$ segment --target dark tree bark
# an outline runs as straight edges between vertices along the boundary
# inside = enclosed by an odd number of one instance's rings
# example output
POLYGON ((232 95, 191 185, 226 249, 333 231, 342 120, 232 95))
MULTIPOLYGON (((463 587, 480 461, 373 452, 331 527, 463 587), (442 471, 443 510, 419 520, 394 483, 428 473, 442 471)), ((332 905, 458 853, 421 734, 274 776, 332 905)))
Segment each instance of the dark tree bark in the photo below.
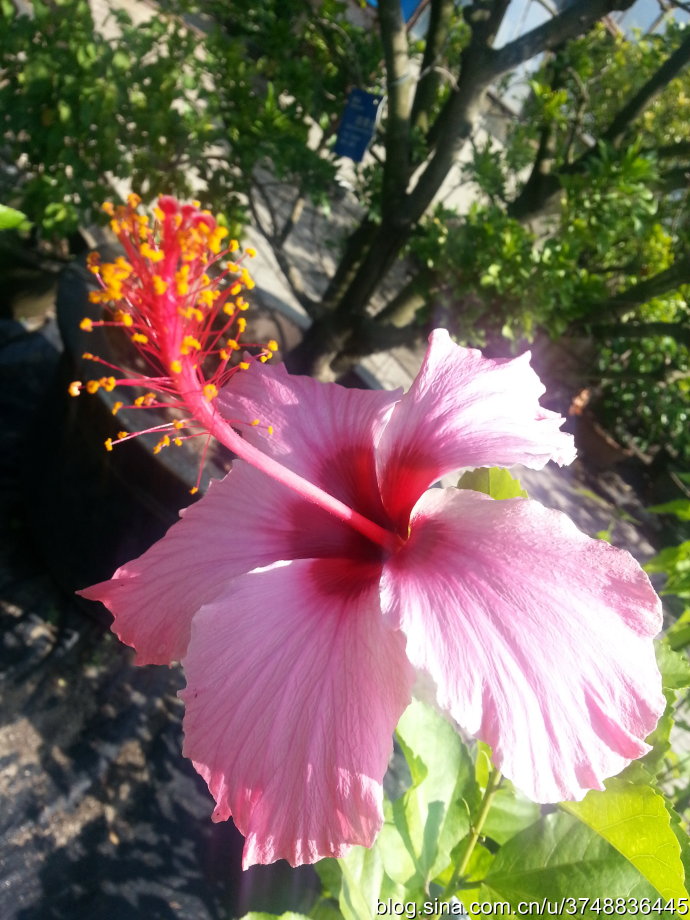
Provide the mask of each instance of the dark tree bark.
POLYGON ((386 56, 389 117, 387 125, 381 223, 375 225, 366 217, 350 237, 342 260, 324 296, 318 316, 302 342, 287 358, 289 369, 311 373, 323 373, 338 352, 345 350, 350 330, 365 313, 368 303, 434 199, 464 145, 473 132, 488 87, 496 78, 542 51, 549 51, 589 29, 599 18, 615 9, 628 9, 633 0, 590 0, 575 5, 536 29, 496 51, 491 46, 510 0, 477 0, 464 11, 473 34, 458 63, 456 86, 427 134, 429 157, 410 188, 412 173, 410 128, 422 118, 421 101, 415 110, 406 76, 408 63, 398 0, 380 0, 379 24, 386 56))

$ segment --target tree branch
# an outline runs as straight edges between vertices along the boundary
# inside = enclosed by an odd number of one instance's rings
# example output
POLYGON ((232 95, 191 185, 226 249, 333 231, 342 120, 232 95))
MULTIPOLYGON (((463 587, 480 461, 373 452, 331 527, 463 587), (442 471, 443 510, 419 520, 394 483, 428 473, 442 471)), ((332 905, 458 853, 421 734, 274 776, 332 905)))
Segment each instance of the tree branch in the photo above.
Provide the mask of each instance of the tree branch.
POLYGON ((413 127, 420 127, 425 132, 428 128, 428 114, 436 98, 441 78, 437 67, 440 63, 442 50, 447 40, 450 25, 455 7, 455 0, 431 0, 429 25, 426 37, 420 79, 417 85, 412 109, 411 122, 413 127))
MULTIPOLYGON (((250 208, 256 226, 267 241, 282 273, 295 298, 310 316, 314 316, 316 304, 306 293, 300 272, 296 268, 285 255, 279 243, 279 239, 275 234, 270 232, 261 219, 255 200, 250 190, 248 198, 250 208)), ((256 188, 266 204, 266 196, 261 187, 260 183, 255 179, 256 188)), ((277 219, 273 210, 272 223, 277 219)))
POLYGON ((379 22, 386 67, 388 101, 385 136, 386 155, 383 180, 383 206, 395 209, 406 191, 410 167, 410 122, 413 82, 408 51, 408 40, 399 0, 379 0, 379 22))
POLYGON ((596 336, 610 338, 618 337, 631 338, 648 338, 669 336, 690 349, 690 326, 680 322, 622 323, 592 325, 589 330, 596 336))
POLYGON ((655 154, 660 159, 670 159, 678 157, 685 157, 690 156, 690 141, 681 141, 676 143, 641 151, 655 154))
MULTIPOLYGON (((614 146, 621 143, 629 127, 668 84, 690 61, 690 35, 681 44, 622 108, 615 117, 600 139, 614 146)), ((552 173, 543 177, 539 188, 525 186, 508 208, 509 215, 519 220, 525 219, 539 212, 560 187, 559 174, 552 173)), ((597 144, 587 150, 569 164, 564 164, 559 171, 560 176, 574 175, 584 171, 589 163, 599 155, 599 148, 597 144)), ((681 143, 661 148, 668 156, 672 156, 671 150, 681 151, 685 143, 681 143)))
POLYGON ((635 0, 587 0, 587 2, 575 2, 555 17, 504 46, 493 53, 493 73, 495 78, 514 69, 540 53, 553 50, 565 42, 584 33, 596 22, 613 11, 628 9, 635 0))
POLYGON ((470 42, 462 53, 457 87, 451 94, 429 132, 427 138, 429 148, 434 150, 419 178, 415 187, 407 198, 404 216, 408 223, 414 222, 422 216, 448 174, 463 145, 472 132, 480 113, 485 93, 493 78, 490 66, 491 50, 490 45, 508 7, 510 0, 475 0, 471 7, 466 8, 464 14, 472 30, 470 42))
POLYGON ((683 285, 690 284, 690 255, 685 255, 680 258, 668 269, 633 285, 625 291, 620 292, 604 302, 596 305, 598 315, 617 318, 657 297, 673 292, 683 285))
POLYGON ((690 61, 690 37, 689 35, 619 112, 603 135, 601 139, 615 146, 621 142, 629 127, 644 111, 690 61))

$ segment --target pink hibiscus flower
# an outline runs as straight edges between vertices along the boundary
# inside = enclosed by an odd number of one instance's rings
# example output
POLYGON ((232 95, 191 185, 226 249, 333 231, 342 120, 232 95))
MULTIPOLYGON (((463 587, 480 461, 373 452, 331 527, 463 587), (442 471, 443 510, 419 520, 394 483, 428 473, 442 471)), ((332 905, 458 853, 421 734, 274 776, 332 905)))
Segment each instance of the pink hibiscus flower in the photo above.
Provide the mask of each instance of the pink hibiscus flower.
POLYGON ((526 356, 495 361, 453 344, 445 330, 435 331, 418 377, 406 394, 345 389, 254 362, 219 395, 214 406, 227 419, 263 417, 275 430, 245 425, 246 440, 389 535, 377 541, 242 460, 154 546, 107 581, 82 592, 112 609, 119 638, 136 648, 139 664, 182 661, 187 681, 184 749, 216 799, 214 821, 232 817, 245 838, 244 866, 285 858, 293 865, 344 854, 352 844, 370 845, 382 823, 382 780, 392 750, 392 733, 419 677, 434 690, 437 705, 467 733, 492 745, 495 764, 525 793, 540 803, 580 797, 649 749, 644 742, 665 706, 651 639, 661 627, 660 604, 646 576, 628 553, 582 535, 566 516, 525 498, 497 501, 474 491, 428 488, 447 473, 468 467, 522 464, 539 469, 550 459, 566 464, 575 457, 571 438, 560 431, 561 417, 538 406, 543 389, 526 356))

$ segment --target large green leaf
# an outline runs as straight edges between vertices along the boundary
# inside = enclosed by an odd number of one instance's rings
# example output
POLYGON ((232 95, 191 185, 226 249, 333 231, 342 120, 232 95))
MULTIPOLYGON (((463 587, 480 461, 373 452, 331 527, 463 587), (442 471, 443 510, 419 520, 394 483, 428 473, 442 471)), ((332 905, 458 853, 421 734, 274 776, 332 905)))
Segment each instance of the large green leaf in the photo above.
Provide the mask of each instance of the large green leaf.
POLYGON ((679 844, 671 827, 671 820, 662 796, 649 786, 632 784, 616 778, 608 781, 605 792, 592 791, 580 802, 562 803, 561 808, 575 817, 614 848, 638 873, 640 877, 665 899, 687 897, 679 844))
POLYGON ((685 598, 690 598, 690 540, 684 542, 677 546, 669 547, 662 550, 644 565, 645 571, 649 573, 663 573, 668 576, 662 594, 673 594, 685 598))
POLYGON ((592 902, 605 898, 656 898, 660 895, 637 868, 596 831, 570 814, 560 811, 549 814, 513 838, 501 848, 484 879, 477 901, 508 901, 515 911, 520 902, 547 900, 550 905, 564 903, 562 915, 566 915, 566 908, 576 903, 576 916, 601 918, 602 914, 592 902), (580 902, 580 898, 589 899, 588 903, 580 902))
POLYGON ((0 230, 15 229, 28 229, 31 225, 24 213, 4 205, 0 205, 0 230))
POLYGON ((464 473, 458 482, 457 487, 461 489, 466 489, 481 492, 499 500, 518 497, 527 498, 528 494, 522 487, 519 481, 512 476, 508 470, 496 467, 490 468, 480 468, 464 473))
POLYGON ((452 850, 469 831, 471 814, 478 804, 479 792, 474 776, 474 767, 467 748, 450 724, 437 713, 422 703, 414 701, 404 714, 398 726, 397 736, 408 763, 413 786, 390 805, 390 820, 386 821, 380 836, 380 846, 386 872, 394 881, 405 886, 410 891, 425 891, 430 881, 448 866, 452 850))
POLYGON ((690 687, 690 662, 685 652, 674 651, 666 640, 661 640, 655 643, 655 649, 657 661, 662 677, 663 688, 676 690, 690 687))
POLYGON ((380 895, 384 879, 384 869, 379 847, 375 846, 370 849, 358 846, 353 848, 346 856, 338 861, 342 872, 342 881, 339 900, 340 909, 345 920, 360 920, 371 915, 373 907, 380 895))
POLYGON ((541 815, 540 806, 531 801, 517 791, 509 781, 504 779, 492 798, 491 807, 482 829, 482 836, 493 840, 497 843, 503 845, 511 838, 538 820, 541 815))
POLYGON ((690 608, 688 606, 669 629, 666 636, 669 646, 674 650, 683 649, 690 644, 690 608))

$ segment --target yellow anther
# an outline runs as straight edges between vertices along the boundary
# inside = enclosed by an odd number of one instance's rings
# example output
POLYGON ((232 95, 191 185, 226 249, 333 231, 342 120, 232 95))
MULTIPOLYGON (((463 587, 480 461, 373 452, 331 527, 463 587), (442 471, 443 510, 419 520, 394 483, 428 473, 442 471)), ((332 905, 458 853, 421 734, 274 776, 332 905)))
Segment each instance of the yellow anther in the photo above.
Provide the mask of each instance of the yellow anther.
POLYGON ((84 352, 81 357, 85 360, 96 360, 93 354, 89 352, 84 352))
POLYGON ((227 315, 231 316, 235 314, 235 309, 234 305, 230 303, 226 303, 223 308, 223 312, 227 315))
POLYGON ((133 324, 133 320, 132 316, 128 313, 122 310, 117 310, 114 316, 115 321, 119 323, 125 327, 131 327, 133 324))
POLYGON ((100 264, 100 255, 96 252, 90 252, 87 256, 86 263, 88 268, 92 271, 97 272, 100 264))
POLYGON ((240 268, 238 264, 234 262, 229 262, 224 266, 226 267, 228 271, 236 273, 240 271, 240 268))
POLYGON ((231 253, 235 252, 239 250, 239 242, 235 239, 231 239, 228 244, 228 251, 231 253))
POLYGON ((86 385, 87 392, 90 394, 95 394, 100 387, 99 381, 95 380, 89 380, 86 385))
POLYGON ((216 254, 220 252, 223 239, 228 235, 228 231, 225 227, 219 226, 214 229, 209 238, 208 245, 212 253, 216 254))
POLYGON ((154 448, 154 454, 158 453, 165 447, 170 446, 171 441, 169 436, 166 433, 159 441, 154 448))
POLYGON ((114 205, 109 201, 105 201, 101 206, 101 210, 109 216, 113 216, 115 212, 114 205))
POLYGON ((175 430, 180 430, 184 428, 184 424, 185 423, 180 420, 174 420, 172 423, 173 428, 177 429, 175 430))
POLYGON ((147 336, 141 333, 136 332, 131 337, 131 342, 138 344, 147 344, 149 340, 147 336))
POLYGON ((227 339, 226 343, 229 348, 234 351, 240 350, 240 346, 238 342, 234 339, 227 339))
POLYGON ((201 204, 201 202, 199 200, 195 199, 191 201, 192 205, 192 206, 198 209, 200 208, 201 204))
POLYGON ((93 327, 93 320, 85 316, 80 323, 80 329, 88 332, 92 331, 93 327))
POLYGON ((104 444, 107 451, 109 452, 113 450, 113 443, 112 438, 109 438, 105 440, 104 444))
POLYGON ((155 293, 158 295, 162 295, 166 292, 168 287, 168 283, 162 279, 159 275, 154 275, 152 281, 155 293))
POLYGON ((271 351, 275 351, 279 348, 277 341, 275 340, 269 340, 267 344, 267 348, 271 351))
POLYGON ((235 302, 239 310, 244 311, 245 311, 249 308, 249 304, 242 298, 237 298, 239 299, 235 302))
POLYGON ((246 255, 251 258, 252 258, 256 257, 257 253, 256 249, 253 247, 247 247, 245 250, 246 255))
POLYGON ((255 283, 248 271, 246 269, 242 269, 241 280, 245 287, 249 290, 253 289, 255 287, 255 283))
POLYGON ((127 438, 129 433, 126 431, 119 431, 117 435, 118 440, 123 440, 121 439, 127 438))
POLYGON ((112 409, 112 414, 115 415, 121 410, 123 406, 123 402, 119 401, 117 401, 114 405, 112 409))
POLYGON ((154 216, 159 222, 163 222, 165 218, 165 215, 161 208, 155 205, 152 212, 154 216))
POLYGON ((139 250, 142 256, 155 263, 162 261, 164 258, 164 254, 162 251, 153 249, 148 242, 143 242, 139 250))
POLYGON ((178 359, 174 359, 170 364, 170 368, 173 373, 177 374, 181 373, 182 369, 182 364, 178 359))
POLYGON ((243 317, 239 317, 237 321, 237 328, 239 335, 245 332, 247 324, 247 320, 243 317))
POLYGON ((201 350, 201 344, 198 339, 190 335, 186 335, 183 339, 182 345, 180 350, 182 355, 188 355, 193 350, 201 350))
POLYGON ((189 493, 192 495, 196 494, 199 490, 197 486, 190 488, 189 493))
POLYGON ((127 202, 129 206, 133 209, 135 209, 141 204, 141 200, 140 196, 134 193, 130 193, 127 197, 127 202))
POLYGON ((273 356, 273 352, 271 351, 266 351, 263 356, 263 357, 266 361, 270 360, 273 356))
POLYGON ((267 432, 269 435, 273 435, 274 431, 274 427, 269 425, 267 428, 267 432))
POLYGON ((113 269, 113 274, 118 277, 122 277, 126 278, 133 273, 133 266, 123 257, 119 256, 112 265, 108 265, 104 266, 104 270, 107 268, 113 269))
POLYGON ((212 401, 218 394, 218 390, 216 386, 211 383, 207 383, 203 388, 203 392, 205 397, 208 401, 212 401))
POLYGON ((134 404, 136 407, 140 407, 144 406, 145 401, 145 397, 143 395, 138 397, 134 400, 134 404))
POLYGON ((228 351, 224 349, 220 349, 219 352, 219 356, 222 361, 226 361, 230 359, 230 354, 228 351))
POLYGON ((260 419, 256 418, 251 421, 251 426, 255 427, 260 425, 260 419))
POLYGON ((82 381, 74 381, 70 383, 68 388, 68 392, 70 396, 75 397, 79 396, 82 386, 82 381))
POLYGON ((233 296, 239 294, 242 289, 241 282, 237 281, 232 284, 229 290, 229 294, 233 296))
POLYGON ((211 284, 211 277, 204 273, 201 277, 200 280, 201 285, 205 287, 211 284))
POLYGON ((262 354, 264 355, 259 356, 259 361, 262 363, 266 363, 268 359, 268 357, 266 354, 262 354))
POLYGON ((207 289, 200 292, 197 299, 202 306, 211 307, 214 302, 220 296, 220 292, 213 290, 207 289))
POLYGON ((173 443, 178 447, 182 446, 183 440, 179 437, 177 437, 173 439, 173 443))
POLYGON ((99 382, 100 386, 104 388, 108 392, 112 392, 115 388, 117 383, 116 379, 113 376, 100 378, 99 382))
POLYGON ((240 362, 238 365, 239 368, 245 370, 249 369, 250 366, 248 362, 240 362))

